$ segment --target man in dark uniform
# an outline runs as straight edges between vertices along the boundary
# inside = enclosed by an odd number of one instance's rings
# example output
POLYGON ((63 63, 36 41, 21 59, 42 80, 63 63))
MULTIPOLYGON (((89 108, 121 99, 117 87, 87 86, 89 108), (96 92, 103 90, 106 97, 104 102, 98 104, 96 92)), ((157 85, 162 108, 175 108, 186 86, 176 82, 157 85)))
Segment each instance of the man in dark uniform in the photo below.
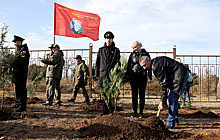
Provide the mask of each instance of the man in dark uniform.
POLYGON ((27 44, 23 44, 22 46, 22 43, 24 39, 18 36, 14 35, 14 39, 11 41, 14 42, 15 48, 15 55, 11 64, 11 66, 13 74, 12 80, 15 85, 16 100, 15 107, 18 108, 14 110, 17 112, 27 111, 26 110, 27 92, 26 84, 27 78, 28 69, 29 61, 30 56, 29 51, 27 44))
MULTIPOLYGON (((99 79, 98 84, 98 86, 102 88, 103 84, 103 80, 109 76, 110 70, 114 68, 114 66, 118 63, 120 63, 120 51, 119 49, 115 47, 115 43, 113 42, 114 36, 112 32, 108 31, 104 34, 105 41, 104 46, 99 48, 97 55, 96 63, 95 68, 95 75, 96 79, 99 79)), ((101 116, 104 115, 111 113, 109 112, 113 113, 114 109, 110 101, 109 107, 111 109, 109 110, 104 100, 103 102, 103 113, 99 115, 101 116)))

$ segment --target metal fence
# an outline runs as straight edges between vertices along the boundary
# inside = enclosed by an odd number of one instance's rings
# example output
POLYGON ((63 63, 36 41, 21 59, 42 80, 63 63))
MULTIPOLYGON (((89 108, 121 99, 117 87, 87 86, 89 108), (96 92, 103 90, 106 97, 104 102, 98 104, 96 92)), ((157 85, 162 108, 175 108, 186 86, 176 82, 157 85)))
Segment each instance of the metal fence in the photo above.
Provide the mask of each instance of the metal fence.
POLYGON ((194 83, 190 90, 192 95, 195 97, 197 97, 197 101, 219 101, 217 97, 217 85, 219 80, 220 68, 220 55, 176 55, 176 57, 180 58, 184 64, 188 64, 189 66, 189 68, 194 75, 194 83))
MULTIPOLYGON (((170 57, 174 59, 178 57, 179 58, 181 59, 184 64, 188 64, 190 69, 192 73, 194 73, 195 78, 194 83, 191 89, 190 94, 195 97, 196 101, 219 101, 216 95, 217 95, 216 91, 220 69, 220 56, 216 55, 177 55, 176 52, 176 48, 174 47, 172 51, 168 52, 149 52, 151 56, 151 58, 153 58, 157 56, 166 56, 170 57)), ((97 52, 95 52, 94 53, 92 44, 90 44, 88 49, 64 49, 62 50, 64 54, 65 62, 64 68, 63 71, 63 78, 71 78, 71 77, 76 66, 75 56, 77 55, 81 55, 83 59, 89 67, 90 75, 91 76, 93 75, 92 70, 93 69, 96 58, 97 52)), ((43 65, 42 63, 38 61, 38 57, 44 57, 48 52, 49 54, 49 50, 30 50, 31 57, 30 60, 30 65, 35 64, 39 66, 39 65, 43 65)), ((152 94, 153 91, 151 91, 149 85, 148 85, 146 89, 146 97, 148 98, 152 98, 151 94, 152 94)), ((126 94, 126 92, 130 90, 130 86, 129 85, 125 85, 122 90, 122 95, 126 94)), ((91 96, 91 89, 96 86, 95 85, 95 81, 91 81, 91 83, 89 83, 89 92, 91 96)), ((121 52, 121 56, 124 56, 123 55, 128 58, 128 57, 131 52, 121 52)), ((154 98, 160 98, 160 96, 154 96, 154 98)))

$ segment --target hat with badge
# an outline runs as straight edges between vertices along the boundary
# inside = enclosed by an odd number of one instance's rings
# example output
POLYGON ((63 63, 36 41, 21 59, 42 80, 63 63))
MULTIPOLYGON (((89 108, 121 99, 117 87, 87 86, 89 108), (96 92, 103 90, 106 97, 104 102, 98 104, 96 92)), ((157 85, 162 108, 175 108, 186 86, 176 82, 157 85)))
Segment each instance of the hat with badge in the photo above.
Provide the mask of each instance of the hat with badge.
POLYGON ((112 38, 113 39, 114 38, 114 34, 110 31, 108 31, 104 34, 104 38, 112 38))
POLYGON ((14 36, 14 40, 13 38, 12 42, 19 41, 23 42, 25 39, 19 36, 15 35, 14 36))
POLYGON ((82 59, 81 55, 76 55, 75 59, 79 59, 77 58, 82 59))

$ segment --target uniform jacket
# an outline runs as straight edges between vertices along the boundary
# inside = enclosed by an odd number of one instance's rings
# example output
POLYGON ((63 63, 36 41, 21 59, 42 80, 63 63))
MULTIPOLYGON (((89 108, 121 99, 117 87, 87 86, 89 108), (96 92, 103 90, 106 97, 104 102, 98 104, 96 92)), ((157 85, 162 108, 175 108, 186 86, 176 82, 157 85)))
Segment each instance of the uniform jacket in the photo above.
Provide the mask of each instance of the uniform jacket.
POLYGON ((41 62, 44 62, 42 63, 47 64, 47 68, 46 75, 47 78, 55 78, 60 80, 62 77, 62 71, 64 64, 63 53, 60 49, 59 51, 57 51, 53 53, 51 53, 44 58, 42 58, 41 62))
POLYGON ((179 62, 175 61, 175 60, 165 56, 161 56, 163 57, 157 57, 153 59, 152 59, 151 63, 152 65, 152 69, 155 76, 158 80, 161 86, 161 101, 166 101, 167 97, 167 88, 168 88, 172 91, 177 94, 181 94, 181 90, 182 90, 186 75, 188 70, 186 66, 179 62))
POLYGON ((77 63, 77 65, 75 69, 75 73, 73 79, 75 82, 75 84, 80 84, 78 83, 83 84, 84 84, 84 80, 86 80, 87 81, 89 73, 88 68, 86 65, 84 60, 81 60, 81 61, 77 63))
POLYGON ((17 80, 22 78, 22 79, 26 80, 27 78, 28 68, 30 55, 29 50, 27 44, 24 44, 17 48, 17 52, 16 50, 15 55, 13 59, 11 64, 11 68, 13 68, 13 75, 12 80, 15 84, 17 81, 17 80))
POLYGON ((98 87, 103 85, 103 81, 108 75, 111 69, 118 63, 120 63, 120 50, 116 47, 114 41, 111 46, 107 46, 106 43, 105 43, 103 47, 99 48, 97 55, 97 57, 95 67, 95 77, 99 77, 98 87))
POLYGON ((143 78, 143 80, 147 80, 147 75, 150 80, 152 80, 152 70, 148 70, 148 71, 144 69, 140 66, 139 61, 142 56, 148 56, 150 59, 150 56, 148 52, 147 53, 145 49, 141 49, 141 51, 142 52, 138 53, 134 51, 130 54, 128 62, 127 73, 125 74, 129 77, 128 78, 129 81, 136 78, 143 78))

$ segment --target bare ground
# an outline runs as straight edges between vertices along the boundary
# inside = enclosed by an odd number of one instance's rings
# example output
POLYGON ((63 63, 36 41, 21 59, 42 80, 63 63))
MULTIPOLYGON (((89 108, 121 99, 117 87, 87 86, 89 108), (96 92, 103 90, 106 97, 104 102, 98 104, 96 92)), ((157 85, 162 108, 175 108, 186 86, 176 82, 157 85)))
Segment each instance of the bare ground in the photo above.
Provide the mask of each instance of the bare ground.
MULTIPOLYGON (((117 115, 112 115, 99 117, 102 105, 100 103, 87 105, 82 103, 83 99, 83 95, 79 93, 75 104, 66 101, 71 97, 71 94, 62 94, 62 106, 42 106, 41 102, 46 99, 45 93, 37 93, 35 101, 29 101, 26 112, 18 113, 9 108, 10 103, 5 105, 6 110, 0 112, 0 140, 3 139, 196 139, 214 139, 212 140, 220 139, 220 102, 193 102, 192 105, 193 109, 189 110, 185 109, 179 109, 179 116, 180 124, 175 129, 165 130, 159 121, 162 120, 166 120, 167 116, 167 110, 162 111, 159 118, 156 118, 157 110, 159 99, 146 99, 146 103, 144 112, 145 118, 131 118, 132 112, 131 96, 127 95, 121 98, 121 111, 117 111, 117 115), (2 120, 2 116, 6 116, 2 120)), ((93 95, 93 98, 99 99, 98 95, 93 95)))

